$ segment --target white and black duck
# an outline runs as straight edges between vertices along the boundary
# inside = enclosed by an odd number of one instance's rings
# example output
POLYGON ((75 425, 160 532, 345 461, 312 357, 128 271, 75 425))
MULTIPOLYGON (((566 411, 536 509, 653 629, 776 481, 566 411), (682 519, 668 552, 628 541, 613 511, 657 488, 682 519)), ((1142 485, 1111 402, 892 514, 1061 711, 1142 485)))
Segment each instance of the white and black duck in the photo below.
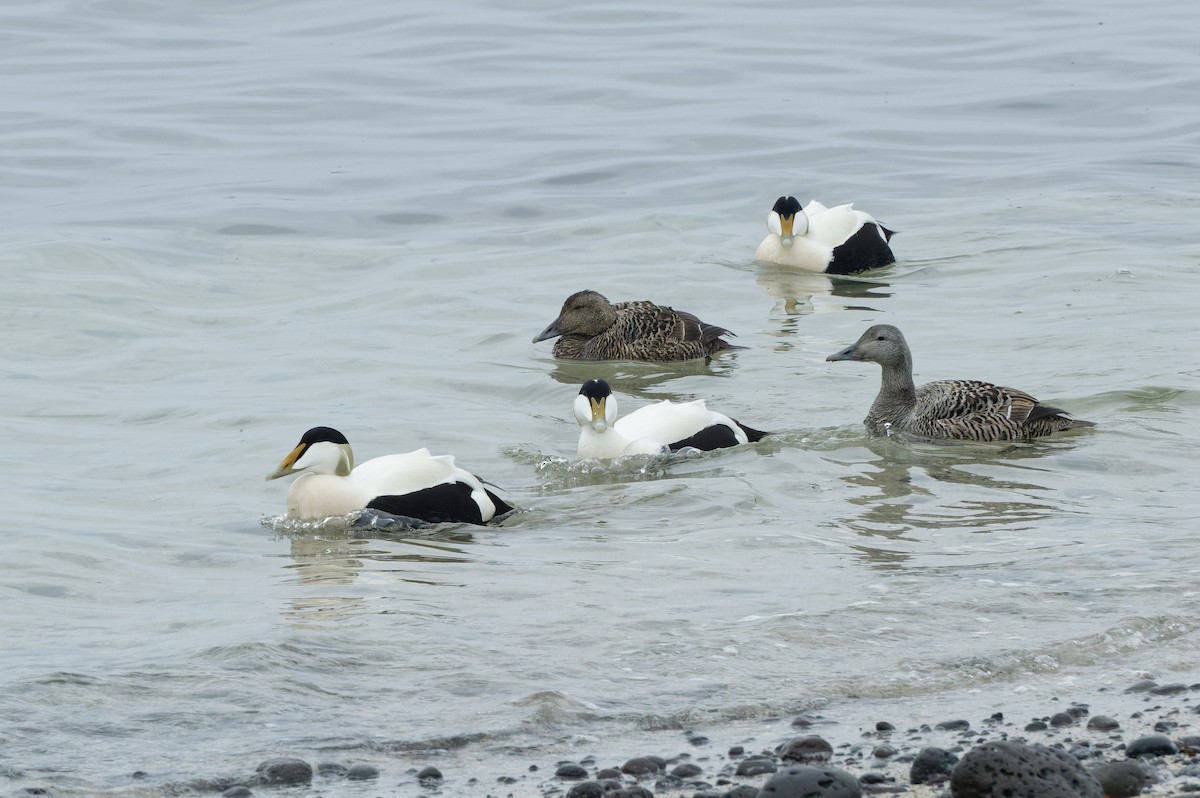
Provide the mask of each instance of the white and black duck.
POLYGON ((677 361, 708 357, 723 350, 738 348, 721 337, 732 334, 727 329, 701 321, 695 315, 645 301, 611 303, 596 291, 584 290, 567 297, 557 318, 532 340, 536 342, 557 337, 552 353, 557 358, 583 360, 637 360, 657 362, 677 361))
POLYGON ((989 441, 1027 440, 1066 430, 1095 426, 1092 422, 1074 419, 1063 410, 1043 404, 1026 392, 975 380, 942 380, 914 386, 911 352, 901 331, 892 325, 874 325, 861 335, 856 343, 828 357, 828 361, 868 361, 878 363, 882 369, 881 388, 863 423, 875 435, 904 434, 932 440, 989 441))
POLYGON ((884 266, 896 261, 889 244, 894 233, 865 212, 857 210, 850 204, 827 207, 814 199, 804 209, 793 196, 778 198, 767 218, 769 233, 759 246, 754 257, 758 261, 792 267, 807 271, 834 274, 848 274, 884 266))
POLYGON ((270 480, 296 473, 301 474, 290 485, 288 493, 288 515, 296 519, 311 520, 345 515, 361 509, 372 509, 429 522, 460 522, 483 524, 513 509, 471 473, 455 465, 453 455, 433 456, 425 447, 408 453, 380 456, 355 466, 352 450, 345 435, 330 427, 315 427, 307 431, 300 441, 266 479, 270 480))
POLYGON ((588 380, 581 388, 573 403, 574 415, 581 428, 577 451, 578 458, 607 459, 639 454, 658 454, 690 448, 705 451, 759 441, 768 433, 750 428, 727 416, 707 409, 703 400, 680 403, 665 400, 642 407, 626 416, 618 417, 617 401, 605 380, 588 380))

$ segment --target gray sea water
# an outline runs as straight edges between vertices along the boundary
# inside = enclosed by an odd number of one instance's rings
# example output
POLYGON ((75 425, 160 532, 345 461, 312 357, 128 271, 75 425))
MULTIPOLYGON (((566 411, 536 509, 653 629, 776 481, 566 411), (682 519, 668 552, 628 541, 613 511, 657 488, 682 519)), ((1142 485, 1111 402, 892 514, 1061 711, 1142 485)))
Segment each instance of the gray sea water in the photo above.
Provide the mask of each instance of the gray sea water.
POLYGON ((639 733, 719 727, 826 706, 847 717, 877 701, 903 701, 913 715, 949 697, 1048 696, 1075 686, 1123 686, 1142 674, 1195 681, 1198 652, 1200 325, 1200 20, 1194 2, 780 3, 288 2, 141 3, 136 0, 53 0, 0 6, 0 400, 5 484, 0 539, 0 785, 7 792, 174 794, 187 779, 248 772, 272 755, 377 765, 379 782, 322 784, 313 794, 417 794, 407 770, 447 747, 448 795, 472 791, 465 779, 581 752, 617 756, 639 733), (285 481, 263 481, 308 426, 342 429, 361 459, 427 445, 502 487, 522 512, 499 526, 389 533, 284 523, 285 481), (823 361, 876 321, 899 325, 913 346, 917 380, 971 376, 1021 388, 1099 424, 1095 430, 1022 446, 951 447, 868 440, 860 422, 879 384, 877 366, 823 361), (672 305, 733 330, 744 348, 704 364, 561 363, 532 339, 581 288, 672 305), (608 378, 626 411, 658 398, 696 399, 775 435, 758 445, 710 455, 592 467, 576 464, 571 399, 587 377, 608 378), (857 204, 896 230, 897 265, 853 280, 797 275, 751 260, 778 195, 857 204))

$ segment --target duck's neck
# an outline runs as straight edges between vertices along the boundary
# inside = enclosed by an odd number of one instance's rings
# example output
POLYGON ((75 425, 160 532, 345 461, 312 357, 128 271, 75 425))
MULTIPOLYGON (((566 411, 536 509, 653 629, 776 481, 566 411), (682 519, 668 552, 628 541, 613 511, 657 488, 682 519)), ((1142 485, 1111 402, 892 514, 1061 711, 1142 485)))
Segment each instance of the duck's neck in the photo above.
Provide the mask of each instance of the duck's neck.
POLYGON ((916 406, 916 389, 913 381, 911 356, 906 352, 900 362, 882 365, 881 387, 867 417, 867 426, 880 427, 885 424, 896 425, 908 417, 916 406))

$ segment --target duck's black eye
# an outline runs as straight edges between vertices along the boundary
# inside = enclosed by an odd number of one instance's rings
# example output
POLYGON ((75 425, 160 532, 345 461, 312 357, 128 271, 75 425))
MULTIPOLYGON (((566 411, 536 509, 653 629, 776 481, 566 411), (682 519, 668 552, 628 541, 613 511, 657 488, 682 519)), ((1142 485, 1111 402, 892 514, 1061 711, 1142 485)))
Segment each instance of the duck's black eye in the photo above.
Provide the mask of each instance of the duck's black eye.
POLYGON ((879 341, 883 341, 887 340, 886 336, 883 334, 881 334, 877 336, 876 340, 879 341))

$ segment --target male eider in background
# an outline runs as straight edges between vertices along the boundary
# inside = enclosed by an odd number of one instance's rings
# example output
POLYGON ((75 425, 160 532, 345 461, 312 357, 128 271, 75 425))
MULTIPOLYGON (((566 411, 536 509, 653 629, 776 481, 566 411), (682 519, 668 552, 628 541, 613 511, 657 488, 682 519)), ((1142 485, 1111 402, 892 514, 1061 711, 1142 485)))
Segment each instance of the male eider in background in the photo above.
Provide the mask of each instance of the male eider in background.
POLYGON ((1025 392, 976 380, 941 380, 914 387, 910 350, 901 332, 893 325, 875 325, 865 331, 855 344, 827 357, 827 361, 874 361, 882 366, 881 388, 864 422, 870 433, 878 435, 901 433, 935 440, 992 441, 1027 440, 1070 429, 1095 426, 1092 422, 1070 418, 1063 410, 1042 404, 1025 392))
POLYGON ((553 355, 558 358, 584 360, 609 360, 622 359, 660 362, 685 360, 710 356, 723 350, 738 348, 720 337, 733 334, 724 328, 703 322, 694 315, 644 301, 612 303, 596 291, 584 290, 571 295, 564 303, 558 317, 533 339, 533 343, 559 336, 553 348, 553 355))
POLYGON ((574 415, 581 428, 577 452, 579 458, 606 459, 639 454, 657 454, 689 448, 707 451, 761 440, 767 433, 744 426, 735 420, 706 408, 704 400, 676 403, 666 400, 645 406, 624 417, 618 418, 617 400, 604 380, 589 380, 582 387, 574 402, 574 415))
POLYGON ((486 488, 477 477, 455 465, 453 455, 432 456, 425 447, 408 453, 380 456, 355 466, 351 447, 343 434, 329 427, 315 427, 306 432, 299 443, 266 479, 271 480, 298 472, 300 476, 291 483, 288 493, 288 515, 296 519, 311 520, 344 515, 367 508, 430 522, 460 522, 483 524, 513 509, 486 488))
POLYGON ((889 246, 890 239, 894 233, 876 221, 873 217, 846 204, 828 208, 813 199, 805 209, 794 197, 786 196, 778 199, 767 217, 768 235, 759 246, 754 257, 757 261, 793 267, 807 271, 834 274, 848 274, 884 266, 896 262, 889 246))

